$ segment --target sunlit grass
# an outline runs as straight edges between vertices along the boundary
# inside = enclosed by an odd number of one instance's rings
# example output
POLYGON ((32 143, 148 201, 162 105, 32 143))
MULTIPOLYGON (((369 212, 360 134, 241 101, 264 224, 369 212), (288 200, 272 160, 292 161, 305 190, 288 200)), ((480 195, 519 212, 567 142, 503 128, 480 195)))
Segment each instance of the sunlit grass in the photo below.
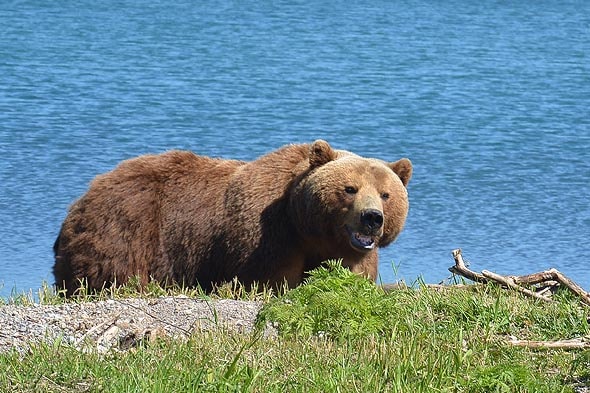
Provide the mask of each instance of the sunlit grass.
MULTIPOLYGON (((258 326, 271 322, 280 330, 279 338, 264 338, 259 331, 247 336, 224 330, 196 333, 186 342, 164 339, 144 343, 128 352, 84 353, 60 344, 41 344, 24 355, 15 352, 0 355, 0 391, 173 392, 526 392, 573 392, 574 384, 590 385, 590 350, 535 350, 510 346, 507 337, 537 340, 553 340, 587 336, 590 332, 588 323, 589 311, 568 293, 558 293, 556 303, 546 304, 492 285, 472 287, 468 290, 435 290, 427 287, 399 289, 387 292, 333 262, 313 272, 305 285, 276 297, 270 292, 247 291, 233 283, 218 291, 218 295, 265 301, 258 326)), ((118 288, 107 296, 157 296, 172 294, 168 288, 118 288)), ((177 293, 202 296, 202 293, 176 289, 177 293)))
POLYGON ((58 290, 44 281, 39 289, 19 292, 13 290, 9 298, 0 298, 0 305, 7 304, 12 304, 24 306, 35 304, 49 305, 70 302, 79 303, 112 299, 133 298, 153 298, 165 296, 184 296, 192 298, 221 299, 230 299, 254 301, 265 301, 276 295, 277 291, 266 286, 255 284, 249 287, 244 286, 236 280, 231 281, 215 287, 213 291, 207 293, 198 287, 192 287, 175 284, 163 286, 156 281, 151 281, 146 285, 142 285, 138 277, 131 277, 126 284, 113 286, 99 290, 89 290, 84 284, 79 288, 75 295, 68 298, 63 296, 64 291, 58 290))

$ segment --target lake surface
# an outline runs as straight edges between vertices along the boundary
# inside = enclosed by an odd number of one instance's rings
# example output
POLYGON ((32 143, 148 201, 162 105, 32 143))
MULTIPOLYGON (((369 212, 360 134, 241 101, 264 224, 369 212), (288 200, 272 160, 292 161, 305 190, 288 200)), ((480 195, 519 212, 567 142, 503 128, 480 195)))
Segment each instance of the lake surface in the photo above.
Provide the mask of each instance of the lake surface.
POLYGON ((381 251, 380 274, 385 283, 396 280, 437 282, 448 277, 452 249, 460 247, 474 270, 486 269, 505 274, 527 274, 555 267, 590 290, 590 1, 446 2, 268 2, 114 1, 5 1, 0 4, 0 284, 0 296, 40 286, 44 279, 52 284, 52 246, 70 204, 82 194, 94 176, 113 168, 119 161, 144 153, 186 148, 201 154, 250 160, 288 143, 326 139, 337 148, 392 161, 408 156, 414 164, 414 176, 409 186, 411 208, 406 228, 395 244, 381 251))

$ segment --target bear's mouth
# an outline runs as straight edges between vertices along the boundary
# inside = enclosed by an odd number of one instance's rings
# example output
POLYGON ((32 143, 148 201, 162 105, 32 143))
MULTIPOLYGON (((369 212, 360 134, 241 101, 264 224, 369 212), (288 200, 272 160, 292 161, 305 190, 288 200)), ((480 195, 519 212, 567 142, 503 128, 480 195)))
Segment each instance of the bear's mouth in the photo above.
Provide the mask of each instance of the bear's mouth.
POLYGON ((365 252, 369 251, 375 248, 376 242, 374 236, 365 235, 359 232, 354 231, 349 228, 347 228, 349 235, 350 243, 353 248, 360 251, 365 252))

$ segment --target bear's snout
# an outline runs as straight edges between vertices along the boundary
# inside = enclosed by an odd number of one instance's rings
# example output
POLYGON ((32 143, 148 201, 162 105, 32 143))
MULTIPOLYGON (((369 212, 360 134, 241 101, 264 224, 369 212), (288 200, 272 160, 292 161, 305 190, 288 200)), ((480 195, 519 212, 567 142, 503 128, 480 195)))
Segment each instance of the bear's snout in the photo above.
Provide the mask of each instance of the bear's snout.
POLYGON ((372 208, 370 209, 365 209, 361 211, 361 218, 360 216, 361 225, 365 228, 370 232, 373 232, 380 229, 383 225, 384 220, 383 213, 377 209, 372 208))

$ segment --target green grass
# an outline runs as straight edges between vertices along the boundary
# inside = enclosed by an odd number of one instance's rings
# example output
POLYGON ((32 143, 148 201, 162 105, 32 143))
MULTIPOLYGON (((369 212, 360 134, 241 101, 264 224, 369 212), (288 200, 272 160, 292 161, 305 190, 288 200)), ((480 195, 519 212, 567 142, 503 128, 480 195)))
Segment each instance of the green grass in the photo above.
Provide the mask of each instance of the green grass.
POLYGON ((9 298, 0 298, 0 306, 10 304, 25 306, 36 304, 54 305, 70 302, 80 303, 94 301, 101 301, 109 299, 138 298, 154 298, 162 296, 184 296, 194 298, 208 298, 226 299, 230 298, 242 300, 265 301, 276 295, 273 290, 256 284, 247 289, 236 280, 224 284, 215 288, 213 292, 207 294, 199 288, 171 285, 163 287, 157 281, 151 281, 146 286, 141 285, 139 277, 131 277, 125 285, 119 286, 114 286, 97 291, 91 291, 82 286, 75 295, 69 298, 65 298, 62 291, 56 291, 55 287, 43 282, 41 287, 37 291, 19 292, 13 291, 9 298))
MULTIPOLYGON (((0 391, 28 392, 33 391, 61 392, 70 391, 101 392, 534 392, 572 392, 575 384, 590 385, 590 350, 534 350, 506 345, 507 336, 515 336, 520 339, 553 340, 587 336, 590 332, 588 323, 589 311, 567 293, 559 293, 557 303, 545 304, 492 285, 463 290, 401 289, 389 293, 333 262, 313 272, 306 284, 277 297, 267 296, 258 320, 259 327, 272 322, 281 333, 277 339, 262 338, 260 334, 244 335, 223 331, 196 334, 187 342, 163 339, 124 353, 113 352, 106 355, 80 352, 62 345, 39 345, 23 356, 16 352, 0 355, 0 391)), ((252 297, 254 293, 242 292, 239 296, 252 297)), ((231 294, 235 287, 225 289, 231 294)))

